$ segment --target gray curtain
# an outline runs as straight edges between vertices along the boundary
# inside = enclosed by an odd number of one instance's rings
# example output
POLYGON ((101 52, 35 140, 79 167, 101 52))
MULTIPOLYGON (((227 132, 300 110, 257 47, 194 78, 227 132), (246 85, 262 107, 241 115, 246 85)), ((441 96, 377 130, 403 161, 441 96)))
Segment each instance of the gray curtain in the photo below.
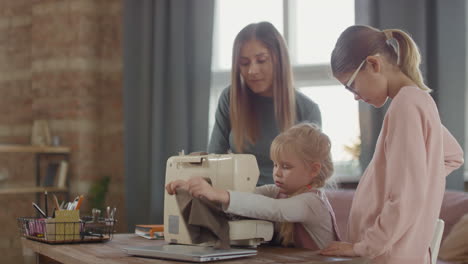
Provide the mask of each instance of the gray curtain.
MULTIPOLYGON (((466 80, 465 76, 466 62, 466 4, 464 0, 445 1, 441 0, 355 0, 356 24, 366 24, 380 29, 395 28, 403 29, 410 34, 417 44, 420 50, 422 58, 421 67, 426 83, 435 91, 431 94, 438 105, 442 121, 464 148, 465 136, 465 103, 466 80), (450 78, 447 77, 447 70, 457 69, 456 74, 450 74, 450 78), (458 104, 449 104, 449 100, 455 100, 458 104), (455 110, 457 117, 452 117, 455 110), (443 69, 439 66, 447 64, 443 69), (458 43, 452 43, 455 38, 458 43)), ((366 168, 373 155, 376 143, 389 102, 382 109, 376 109, 364 103, 359 102, 361 137, 361 155, 360 160, 362 168, 366 168)), ((463 190, 463 168, 459 168, 447 178, 447 188, 463 190)))
POLYGON ((208 123, 214 5, 214 0, 124 0, 124 38, 123 42, 124 64, 124 97, 125 143, 126 203, 127 210, 128 230, 132 232, 136 223, 163 224, 163 208, 165 177, 165 168, 167 159, 182 150, 188 152, 206 149, 208 134, 208 123))

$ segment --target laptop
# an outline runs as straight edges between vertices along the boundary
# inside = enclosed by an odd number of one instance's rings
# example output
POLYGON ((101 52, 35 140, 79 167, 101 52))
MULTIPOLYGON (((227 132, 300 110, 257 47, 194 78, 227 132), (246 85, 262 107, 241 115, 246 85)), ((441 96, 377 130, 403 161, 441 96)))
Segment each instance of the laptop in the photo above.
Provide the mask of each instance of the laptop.
POLYGON ((224 249, 215 249, 211 247, 193 246, 189 245, 167 244, 169 245, 150 246, 142 247, 124 248, 124 250, 127 254, 137 256, 157 258, 186 261, 197 262, 205 262, 253 256, 257 255, 257 250, 253 249, 240 249, 236 248, 224 249))

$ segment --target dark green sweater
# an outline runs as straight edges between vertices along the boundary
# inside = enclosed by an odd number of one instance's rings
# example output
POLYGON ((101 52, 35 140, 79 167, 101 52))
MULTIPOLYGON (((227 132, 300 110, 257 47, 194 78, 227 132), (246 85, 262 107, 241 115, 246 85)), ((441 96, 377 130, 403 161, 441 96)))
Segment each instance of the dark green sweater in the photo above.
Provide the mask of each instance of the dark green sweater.
MULTIPOLYGON (((272 170, 273 172, 273 164, 269 156, 271 143, 275 137, 279 134, 279 131, 274 112, 274 105, 272 97, 265 97, 254 94, 255 105, 254 105, 256 112, 259 116, 259 130, 260 135, 256 143, 252 145, 248 144, 245 148, 243 153, 252 154, 256 157, 260 171, 260 176, 257 184, 258 186, 266 184, 273 183, 272 170)), ((234 153, 238 153, 234 145, 233 133, 231 127, 229 111, 230 99, 230 87, 227 87, 222 93, 219 100, 215 118, 215 122, 208 148, 208 153, 224 154, 230 150, 234 153)), ((299 91, 296 91, 296 101, 297 123, 304 122, 312 122, 321 126, 321 114, 318 105, 299 91)))

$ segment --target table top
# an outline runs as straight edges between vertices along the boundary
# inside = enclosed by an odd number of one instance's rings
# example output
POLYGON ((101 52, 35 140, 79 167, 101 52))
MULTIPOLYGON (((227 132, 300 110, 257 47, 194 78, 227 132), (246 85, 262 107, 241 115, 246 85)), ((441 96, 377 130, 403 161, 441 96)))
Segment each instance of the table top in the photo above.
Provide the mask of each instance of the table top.
MULTIPOLYGON (((23 247, 30 248, 35 252, 51 258, 63 263, 78 264, 96 264, 107 263, 111 264, 130 263, 156 263, 160 264, 171 263, 183 263, 187 264, 189 262, 182 262, 151 258, 138 257, 127 255, 122 248, 167 244, 162 240, 150 240, 131 234, 116 234, 111 241, 99 243, 86 243, 74 244, 52 245, 40 242, 22 238, 22 243, 23 247)), ((325 263, 333 263, 337 264, 342 263, 360 263, 365 264, 367 262, 360 258, 356 258, 351 261, 349 259, 346 261, 317 255, 315 252, 307 249, 274 247, 268 246, 260 246, 258 249, 258 255, 253 257, 241 258, 208 263, 214 263, 239 264, 248 262, 253 264, 258 263, 308 263, 312 264, 325 263)))

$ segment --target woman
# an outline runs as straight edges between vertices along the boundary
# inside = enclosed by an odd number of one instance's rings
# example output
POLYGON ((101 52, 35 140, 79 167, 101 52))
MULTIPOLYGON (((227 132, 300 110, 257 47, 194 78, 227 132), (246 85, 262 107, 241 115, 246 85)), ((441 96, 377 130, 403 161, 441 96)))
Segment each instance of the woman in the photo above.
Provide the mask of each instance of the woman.
POLYGON ((215 122, 207 152, 220 154, 229 152, 253 154, 256 158, 261 172, 257 186, 272 183, 272 162, 269 157, 269 149, 272 141, 280 133, 297 123, 304 121, 311 122, 321 126, 321 115, 317 104, 301 93, 294 89, 292 71, 286 46, 285 41, 275 27, 270 22, 261 22, 248 25, 239 32, 234 41, 231 80, 231 86, 225 89, 220 96, 215 122))

